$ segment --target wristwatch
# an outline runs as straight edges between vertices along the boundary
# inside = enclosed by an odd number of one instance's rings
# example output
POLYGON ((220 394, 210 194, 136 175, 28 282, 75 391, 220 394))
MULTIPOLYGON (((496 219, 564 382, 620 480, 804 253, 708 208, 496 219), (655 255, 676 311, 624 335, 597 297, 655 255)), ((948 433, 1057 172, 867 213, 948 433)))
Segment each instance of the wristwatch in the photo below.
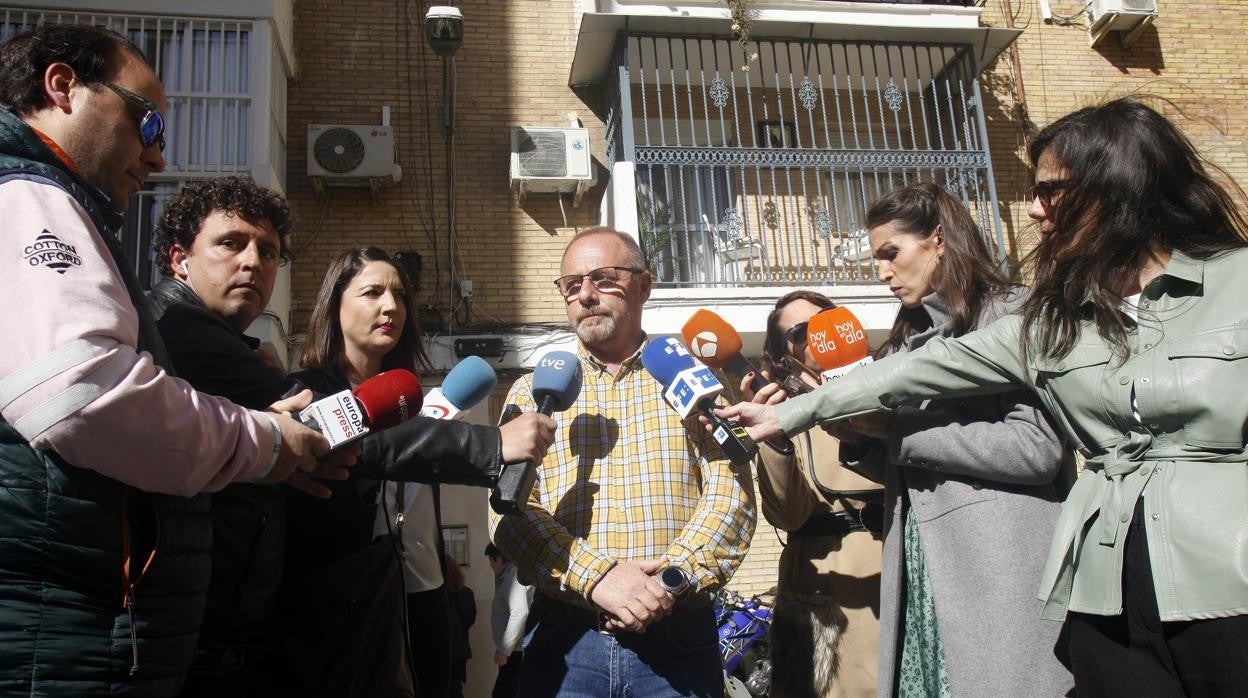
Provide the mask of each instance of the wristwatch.
POLYGON ((669 566, 660 571, 659 580, 660 585, 669 593, 673 596, 679 598, 689 589, 690 583, 690 577, 682 568, 669 566))

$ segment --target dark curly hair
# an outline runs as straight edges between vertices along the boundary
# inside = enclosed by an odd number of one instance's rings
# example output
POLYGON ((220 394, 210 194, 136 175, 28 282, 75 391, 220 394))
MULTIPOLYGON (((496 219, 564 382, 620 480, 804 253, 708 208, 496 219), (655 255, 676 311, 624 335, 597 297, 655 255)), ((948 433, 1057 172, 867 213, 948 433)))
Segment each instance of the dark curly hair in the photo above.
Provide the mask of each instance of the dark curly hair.
POLYGON ((279 235, 282 263, 288 262, 294 257, 289 249, 288 239, 293 227, 294 219, 286 200, 280 195, 249 180, 237 177, 222 177, 191 185, 185 188, 165 206, 153 234, 153 245, 158 269, 165 275, 173 275, 168 255, 175 245, 189 251, 206 218, 213 212, 225 211, 251 222, 268 221, 279 235))
POLYGON ((25 115, 49 105, 49 98, 43 89, 45 71, 52 63, 64 63, 70 66, 79 80, 88 85, 97 84, 109 78, 118 67, 121 53, 129 53, 148 64, 147 58, 135 44, 125 37, 110 30, 90 25, 48 24, 15 36, 0 45, 0 105, 19 115, 25 115))

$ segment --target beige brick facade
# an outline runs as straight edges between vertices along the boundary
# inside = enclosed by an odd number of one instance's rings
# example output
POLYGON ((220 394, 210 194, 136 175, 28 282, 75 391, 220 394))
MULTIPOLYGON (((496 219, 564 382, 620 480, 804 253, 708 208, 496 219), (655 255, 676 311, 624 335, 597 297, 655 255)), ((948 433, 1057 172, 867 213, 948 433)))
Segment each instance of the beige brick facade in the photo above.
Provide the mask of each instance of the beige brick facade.
MULTIPOLYGON (((390 5, 357 0, 342 2, 303 0, 295 5, 295 44, 301 72, 289 91, 288 190, 302 223, 295 245, 299 256, 292 275, 292 320, 296 333, 302 329, 328 259, 347 245, 374 244, 393 250, 416 250, 423 256, 419 299, 437 305, 445 318, 447 304, 460 298, 448 293, 445 152, 438 121, 441 91, 441 63, 424 42, 422 18, 390 5), (327 203, 317 199, 304 173, 307 123, 377 123, 382 105, 390 105, 404 179, 373 201, 363 189, 331 189, 327 203)), ((466 18, 466 43, 455 60, 457 77, 455 277, 473 281, 474 297, 459 310, 454 324, 564 322, 561 302, 549 288, 563 247, 576 228, 595 224, 602 181, 579 209, 566 205, 566 222, 554 196, 529 196, 522 209, 513 202, 507 180, 508 127, 520 125, 561 126, 574 111, 590 130, 596 159, 601 169, 603 126, 592 110, 600 103, 595 89, 567 87, 567 76, 576 41, 577 3, 570 0, 479 1, 458 3, 466 18)), ((1034 129, 1075 108, 1117 95, 1142 94, 1160 97, 1159 105, 1181 123, 1198 147, 1239 182, 1248 182, 1248 46, 1243 2, 1160 2, 1160 18, 1127 49, 1115 35, 1090 48, 1085 16, 1072 27, 1041 21, 1038 2, 1013 0, 1013 25, 1024 30, 1017 44, 1026 110, 1034 129)), ((981 78, 1003 222, 1014 259, 1031 245, 1024 193, 1031 180, 1023 146, 1026 130, 1016 118, 1019 91, 1008 51, 981 78)), ((762 591, 772 584, 778 537, 763 523, 751 555, 733 585, 744 591, 762 591)), ((991 26, 1007 26, 1003 1, 988 1, 982 22, 991 26)), ((1078 0, 1053 0, 1056 14, 1073 15, 1083 6, 1078 0)))
MULTIPOLYGON (((579 3, 568 0, 473 0, 457 3, 466 17, 466 42, 456 61, 458 80, 456 153, 458 228, 455 250, 455 278, 472 280, 475 291, 466 315, 461 309, 455 324, 565 322, 562 304, 550 288, 563 247, 576 228, 595 224, 606 177, 598 88, 568 88, 568 75, 576 41, 579 3), (521 125, 564 126, 571 110, 589 127, 600 180, 581 207, 562 213, 554 196, 530 196, 523 208, 515 206, 508 188, 508 127, 521 125)), ((295 333, 302 330, 328 259, 346 245, 375 244, 393 250, 416 250, 424 257, 419 298, 448 311, 444 149, 437 121, 441 88, 441 63, 424 44, 421 16, 403 17, 403 4, 418 12, 423 3, 377 3, 364 0, 302 0, 295 5, 295 42, 301 73, 289 89, 288 190, 302 222, 295 244, 299 257, 292 272, 292 319, 295 333), (404 179, 373 202, 365 190, 334 189, 327 204, 318 201, 304 172, 306 126, 310 123, 376 123, 383 105, 391 106, 404 179)), ((1032 244, 1024 197, 1031 179, 1023 145, 1028 132, 1075 108, 1120 95, 1147 94, 1162 98, 1157 104, 1179 122, 1200 150, 1242 184, 1248 183, 1248 23, 1244 1, 1200 2, 1159 1, 1160 18, 1127 49, 1112 35, 1095 48, 1089 46, 1086 16, 1071 26, 1043 22, 1035 0, 1012 0, 1013 25, 1025 30, 1017 43, 1019 83, 1007 51, 981 77, 1001 214, 1013 261, 1032 244), (1031 127, 1017 121, 1022 92, 1031 127)), ((775 530, 760 520, 751 553, 730 586, 744 593, 762 593, 773 586, 781 545, 775 530)), ((1007 27, 1003 0, 986 1, 982 24, 1007 27)), ((1080 0, 1052 0, 1054 13, 1073 16, 1084 5, 1080 0)))

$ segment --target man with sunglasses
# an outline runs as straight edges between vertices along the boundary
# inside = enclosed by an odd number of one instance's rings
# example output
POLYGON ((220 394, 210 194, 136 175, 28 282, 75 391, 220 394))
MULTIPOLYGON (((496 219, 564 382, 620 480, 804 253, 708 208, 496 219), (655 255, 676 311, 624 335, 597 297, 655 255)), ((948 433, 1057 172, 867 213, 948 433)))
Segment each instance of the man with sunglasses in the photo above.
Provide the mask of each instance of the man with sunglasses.
POLYGON ((195 647, 208 575, 211 529, 206 498, 194 496, 239 481, 312 485, 307 476, 329 448, 324 438, 287 416, 253 411, 202 393, 168 374, 170 363, 139 286, 115 236, 129 201, 151 173, 163 170, 163 89, 138 48, 118 34, 92 26, 47 25, 0 44, 0 208, 6 248, 0 259, 0 284, 8 301, 0 320, 6 350, 0 353, 0 564, 0 695, 49 696, 114 694, 165 696, 177 693, 195 647))
MULTIPOLYGON (((566 247, 555 287, 578 339, 583 385, 574 406, 554 416, 566 438, 552 446, 540 468, 540 481, 524 514, 496 519, 495 543, 538 591, 530 616, 535 622, 519 681, 519 696, 631 694, 723 696, 723 679, 709 594, 727 582, 747 552, 756 519, 747 467, 735 473, 709 433, 693 417, 683 420, 664 402, 662 386, 644 368, 640 359, 648 338, 642 328, 642 310, 654 283, 635 238, 625 233, 600 226, 580 232, 566 247)), ((534 410, 530 375, 512 385, 502 419, 534 410)))

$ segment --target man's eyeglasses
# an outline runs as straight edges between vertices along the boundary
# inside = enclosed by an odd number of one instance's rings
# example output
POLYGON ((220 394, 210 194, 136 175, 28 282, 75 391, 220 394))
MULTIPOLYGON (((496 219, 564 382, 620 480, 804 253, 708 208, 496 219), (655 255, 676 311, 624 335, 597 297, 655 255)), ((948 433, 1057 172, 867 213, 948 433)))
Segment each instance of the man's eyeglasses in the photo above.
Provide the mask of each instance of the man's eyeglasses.
POLYGON ((163 117, 155 104, 140 95, 107 81, 100 82, 128 103, 144 111, 137 124, 141 141, 144 148, 148 147, 158 142, 160 150, 164 151, 165 143, 163 135, 165 126, 163 117))
POLYGON ((1066 179, 1044 181, 1036 182, 1030 189, 1030 199, 1034 200, 1038 199, 1044 208, 1048 208, 1054 196, 1070 186, 1071 181, 1066 179))
POLYGON ((566 299, 576 296, 582 287, 584 279, 588 278, 595 289, 602 291, 608 291, 619 290, 629 274, 642 273, 642 269, 618 266, 611 266, 595 269, 583 275, 574 274, 561 277, 555 280, 554 283, 559 293, 566 299))
POLYGON ((805 345, 807 338, 808 322, 800 322, 791 327, 783 333, 784 341, 791 347, 797 346, 799 347, 805 345))

